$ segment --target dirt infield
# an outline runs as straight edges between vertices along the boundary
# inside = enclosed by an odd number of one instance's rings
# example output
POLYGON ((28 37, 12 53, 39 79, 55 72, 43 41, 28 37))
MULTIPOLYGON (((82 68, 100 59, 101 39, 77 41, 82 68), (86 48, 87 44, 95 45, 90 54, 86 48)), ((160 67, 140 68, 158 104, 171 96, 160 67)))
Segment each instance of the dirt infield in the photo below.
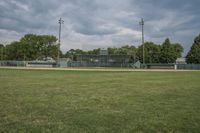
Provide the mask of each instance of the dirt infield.
POLYGON ((139 72, 150 71, 155 72, 153 71, 157 72, 155 71, 162 72, 174 72, 189 71, 200 71, 198 70, 182 70, 166 69, 139 69, 123 68, 105 68, 101 67, 93 68, 49 68, 45 67, 47 68, 43 67, 0 67, 0 69, 11 69, 26 70, 60 70, 64 71, 62 70, 71 71, 112 71, 127 72, 135 71, 139 72))

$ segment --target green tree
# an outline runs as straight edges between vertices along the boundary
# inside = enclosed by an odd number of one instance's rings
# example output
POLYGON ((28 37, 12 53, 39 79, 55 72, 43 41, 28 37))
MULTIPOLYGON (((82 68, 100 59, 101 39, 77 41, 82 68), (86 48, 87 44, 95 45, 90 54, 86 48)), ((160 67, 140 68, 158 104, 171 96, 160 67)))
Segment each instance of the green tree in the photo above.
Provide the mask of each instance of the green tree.
POLYGON ((173 44, 172 43, 173 50, 175 53, 176 58, 180 58, 182 55, 183 50, 184 52, 183 46, 182 48, 181 44, 177 43, 173 44))
POLYGON ((167 38, 162 45, 161 50, 161 58, 160 59, 161 63, 174 63, 172 58, 171 53, 172 52, 171 49, 171 44, 169 38, 167 38))
POLYGON ((10 43, 12 44, 7 45, 5 49, 6 57, 7 60, 26 60, 26 56, 28 52, 27 49, 28 46, 27 46, 20 42, 15 41, 15 42, 10 43))
POLYGON ((5 52, 6 56, 6 60, 22 60, 23 58, 23 53, 21 49, 20 43, 16 41, 14 42, 10 43, 12 44, 6 45, 5 52))
POLYGON ((4 45, 2 44, 0 44, 0 60, 4 60, 4 45))
POLYGON ((5 51, 6 54, 5 59, 10 60, 34 60, 43 57, 48 57, 46 56, 52 57, 55 59, 56 59, 58 52, 57 53, 58 48, 56 44, 57 39, 55 36, 47 35, 40 35, 30 34, 26 34, 25 36, 20 39, 20 41, 16 42, 18 41, 13 42, 6 46, 4 51, 5 51))
POLYGON ((82 50, 78 49, 70 49, 70 50, 66 52, 65 57, 70 58, 73 60, 76 60, 77 56, 77 55, 81 55, 87 53, 82 50))
POLYGON ((135 46, 125 45, 119 48, 108 48, 108 52, 111 56, 112 54, 119 55, 130 55, 134 56, 136 54, 137 48, 135 46))
POLYGON ((177 44, 171 44, 170 40, 169 39, 168 37, 164 42, 161 47, 161 53, 160 62, 163 63, 175 63, 176 59, 180 57, 181 57, 182 51, 183 53, 183 48, 180 44, 176 43, 177 44))
POLYGON ((186 57, 186 59, 187 63, 200 64, 200 33, 194 40, 194 42, 191 48, 186 57))
POLYGON ((87 54, 92 55, 99 55, 100 53, 100 48, 96 49, 95 49, 87 51, 87 54))
MULTIPOLYGON (((160 62, 159 58, 160 60, 160 53, 161 49, 160 45, 155 44, 152 42, 145 42, 144 47, 145 45, 144 49, 145 57, 145 63, 158 63, 160 62)), ((142 45, 138 47, 137 56, 139 58, 140 62, 143 62, 143 45, 142 45)))
POLYGON ((58 48, 57 47, 56 43, 57 39, 55 36, 49 35, 38 35, 32 34, 28 34, 26 35, 22 38, 21 38, 20 42, 25 45, 24 46, 24 47, 28 53, 26 54, 31 53, 28 55, 26 55, 30 58, 28 59, 35 59, 41 57, 45 57, 49 56, 54 58, 54 60, 57 56, 57 52, 56 52, 58 48))
MULTIPOLYGON (((50 45, 52 46, 48 46, 47 49, 48 53, 47 51, 46 57, 49 56, 47 57, 51 57, 56 60, 58 56, 58 46, 56 45, 50 45)), ((60 57, 62 58, 63 56, 61 49, 59 52, 60 57)))
POLYGON ((118 48, 112 48, 110 47, 106 50, 108 50, 108 54, 110 55, 114 55, 116 52, 118 48))

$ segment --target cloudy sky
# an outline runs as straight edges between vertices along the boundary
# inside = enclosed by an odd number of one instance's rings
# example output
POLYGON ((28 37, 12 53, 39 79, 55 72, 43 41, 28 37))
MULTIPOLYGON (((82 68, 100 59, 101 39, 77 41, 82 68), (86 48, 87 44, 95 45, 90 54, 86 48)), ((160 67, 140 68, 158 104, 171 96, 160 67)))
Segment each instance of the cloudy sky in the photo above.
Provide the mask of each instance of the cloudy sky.
POLYGON ((127 44, 138 46, 141 42, 141 26, 138 24, 142 16, 145 21, 145 41, 153 41, 159 44, 163 42, 165 38, 169 37, 172 41, 181 43, 185 49, 185 53, 188 51, 192 44, 194 37, 200 33, 200 0, 0 0, 0 43, 7 43, 19 39, 28 33, 43 34, 49 34, 58 36, 58 19, 61 17, 65 21, 62 30, 62 44, 61 49, 64 51, 74 48, 80 48, 86 50, 101 47, 101 48, 108 47, 118 47, 127 44))

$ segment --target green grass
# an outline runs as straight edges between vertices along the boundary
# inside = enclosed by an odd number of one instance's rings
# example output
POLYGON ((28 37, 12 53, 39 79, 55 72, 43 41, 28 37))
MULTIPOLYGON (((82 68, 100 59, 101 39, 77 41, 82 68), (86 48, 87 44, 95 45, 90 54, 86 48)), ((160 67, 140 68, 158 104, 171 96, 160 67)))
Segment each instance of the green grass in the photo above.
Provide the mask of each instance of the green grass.
POLYGON ((200 72, 104 72, 68 71, 56 71, 34 70, 18 70, 0 69, 0 132, 38 132, 91 133, 122 133, 145 132, 192 132, 196 133, 200 132, 200 72))

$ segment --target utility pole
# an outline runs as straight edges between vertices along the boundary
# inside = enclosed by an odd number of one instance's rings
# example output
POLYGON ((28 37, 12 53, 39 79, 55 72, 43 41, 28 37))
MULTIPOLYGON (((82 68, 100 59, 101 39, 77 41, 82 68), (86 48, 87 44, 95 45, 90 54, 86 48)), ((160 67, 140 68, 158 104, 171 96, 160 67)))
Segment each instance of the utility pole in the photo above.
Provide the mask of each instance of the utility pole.
POLYGON ((2 46, 1 49, 1 62, 3 59, 3 47, 5 46, 2 46))
POLYGON ((5 60, 7 59, 6 52, 6 46, 8 43, 9 42, 5 42, 3 43, 2 54, 2 59, 5 60))
POLYGON ((144 20, 145 19, 141 18, 141 22, 138 23, 142 26, 142 38, 143 52, 143 64, 145 64, 145 52, 144 39, 144 20))
POLYGON ((58 42, 59 40, 58 47, 57 60, 58 62, 60 58, 60 51, 61 39, 60 41, 61 35, 61 25, 65 23, 64 22, 61 17, 58 22, 59 24, 59 38, 58 42))

